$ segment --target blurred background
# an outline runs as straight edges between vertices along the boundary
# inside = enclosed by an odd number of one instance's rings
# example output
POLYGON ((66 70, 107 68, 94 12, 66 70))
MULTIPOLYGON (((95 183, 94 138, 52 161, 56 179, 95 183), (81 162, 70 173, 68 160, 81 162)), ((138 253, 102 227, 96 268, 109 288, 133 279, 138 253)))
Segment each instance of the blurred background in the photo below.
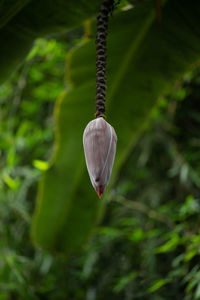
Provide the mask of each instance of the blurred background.
MULTIPOLYGON (((0 300, 63 300, 67 299, 82 300, 136 300, 169 300, 173 299, 187 300, 200 299, 200 201, 199 197, 200 183, 200 88, 200 67, 191 68, 178 79, 168 93, 159 97, 158 103, 152 110, 148 124, 138 138, 105 198, 106 208, 99 224, 88 241, 83 246, 81 251, 76 251, 69 256, 53 254, 33 244, 30 233, 31 222, 34 211, 38 185, 41 175, 50 167, 48 162, 53 150, 55 121, 54 114, 55 99, 69 88, 69 82, 65 75, 67 63, 65 54, 73 48, 83 44, 87 38, 82 27, 69 32, 46 38, 37 38, 32 48, 21 65, 0 87, 0 241, 0 300)), ((94 201, 98 201, 94 195, 94 201)))

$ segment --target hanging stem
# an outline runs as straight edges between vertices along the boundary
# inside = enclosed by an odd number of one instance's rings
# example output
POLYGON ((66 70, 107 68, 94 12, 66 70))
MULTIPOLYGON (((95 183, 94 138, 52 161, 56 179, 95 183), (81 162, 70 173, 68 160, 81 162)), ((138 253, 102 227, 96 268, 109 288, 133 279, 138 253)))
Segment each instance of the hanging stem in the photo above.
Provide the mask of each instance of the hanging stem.
POLYGON ((104 117, 105 119, 105 111, 106 91, 106 42, 108 23, 109 14, 112 14, 112 12, 114 8, 114 0, 103 0, 97 17, 97 25, 96 48, 96 111, 95 116, 98 117, 104 117))

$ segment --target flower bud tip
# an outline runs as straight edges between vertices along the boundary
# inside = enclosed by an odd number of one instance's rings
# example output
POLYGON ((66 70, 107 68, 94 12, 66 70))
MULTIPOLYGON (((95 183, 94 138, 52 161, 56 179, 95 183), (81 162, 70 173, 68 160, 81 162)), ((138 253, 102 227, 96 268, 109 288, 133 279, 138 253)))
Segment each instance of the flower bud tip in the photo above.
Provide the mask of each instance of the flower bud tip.
POLYGON ((97 186, 99 187, 95 187, 97 188, 95 189, 97 194, 100 199, 102 195, 103 195, 104 189, 102 186, 97 186))
POLYGON ((97 192, 99 198, 101 198, 101 197, 103 193, 101 193, 97 192))

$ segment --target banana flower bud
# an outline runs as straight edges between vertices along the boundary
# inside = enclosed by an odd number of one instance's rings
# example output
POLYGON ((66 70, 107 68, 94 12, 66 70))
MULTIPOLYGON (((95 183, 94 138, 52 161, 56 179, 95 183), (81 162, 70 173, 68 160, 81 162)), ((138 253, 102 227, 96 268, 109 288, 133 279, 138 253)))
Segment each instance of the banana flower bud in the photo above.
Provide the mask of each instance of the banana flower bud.
POLYGON ((110 124, 105 121, 103 117, 98 118, 93 120, 89 122, 84 131, 83 138, 83 143, 86 163, 89 175, 91 182, 99 197, 101 197, 108 183, 111 173, 114 161, 116 150, 117 137, 114 128, 110 124))

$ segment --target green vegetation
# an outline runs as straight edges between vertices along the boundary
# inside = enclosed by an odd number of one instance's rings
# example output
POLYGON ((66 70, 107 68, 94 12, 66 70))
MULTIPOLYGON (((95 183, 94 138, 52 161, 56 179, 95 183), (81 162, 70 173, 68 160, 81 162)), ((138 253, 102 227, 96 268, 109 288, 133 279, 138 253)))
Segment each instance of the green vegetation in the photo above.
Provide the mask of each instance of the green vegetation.
MULTIPOLYGON (((170 2, 166 4, 164 17, 165 21, 161 29, 157 23, 154 7, 147 5, 146 7, 140 6, 136 9, 132 9, 118 13, 110 22, 110 32, 108 42, 108 101, 107 108, 108 122, 115 128, 118 137, 117 152, 112 178, 114 180, 124 162, 127 158, 138 136, 147 124, 152 109, 162 94, 168 90, 170 85, 199 59, 200 47, 200 42, 195 33, 185 22, 185 18, 178 18, 177 13, 174 13, 174 3, 170 2), (171 26, 177 21, 180 27, 171 26), (172 42, 178 38, 178 43, 172 42)), ((45 174, 39 189, 38 203, 33 228, 33 236, 36 242, 50 250, 67 253, 71 252, 82 244, 90 233, 96 222, 100 210, 98 201, 94 201, 93 189, 89 182, 83 154, 82 138, 83 130, 94 114, 90 98, 95 94, 95 64, 94 21, 86 28, 91 34, 91 39, 87 41, 68 54, 68 62, 67 77, 71 86, 56 104, 56 118, 57 132, 52 166, 45 174)), ((193 18, 194 9, 184 5, 188 17, 194 25, 197 20, 193 18)))
MULTIPOLYGON (((110 23, 108 43, 108 83, 107 114, 109 123, 116 129, 118 140, 116 161, 111 181, 103 200, 99 200, 91 186, 85 166, 82 144, 82 134, 86 124, 93 118, 95 77, 95 50, 94 46, 95 20, 87 20, 85 34, 81 22, 96 13, 99 1, 77 1, 76 9, 72 1, 61 1, 57 7, 52 1, 39 3, 19 0, 14 5, 12 1, 0 1, 0 9, 4 16, 0 24, 2 38, 5 42, 0 50, 1 71, 0 104, 1 109, 0 124, 0 300, 66 300, 102 300, 106 299, 121 300, 187 300, 200 299, 200 200, 199 196, 200 182, 200 104, 200 69, 198 65, 200 58, 199 22, 200 8, 198 1, 174 0, 165 1, 162 13, 162 23, 158 24, 151 1, 131 1, 135 8, 116 12, 110 23), (18 40, 16 51, 8 37, 7 32, 21 40, 33 30, 27 46, 18 40), (24 28, 22 36, 14 31, 15 27, 24 28), (43 18, 34 13, 40 11, 43 18), (80 26, 69 31, 72 26, 80 26), (11 55, 8 62, 6 54, 11 55)), ((128 2, 123 0, 120 7, 124 8, 128 2)))

